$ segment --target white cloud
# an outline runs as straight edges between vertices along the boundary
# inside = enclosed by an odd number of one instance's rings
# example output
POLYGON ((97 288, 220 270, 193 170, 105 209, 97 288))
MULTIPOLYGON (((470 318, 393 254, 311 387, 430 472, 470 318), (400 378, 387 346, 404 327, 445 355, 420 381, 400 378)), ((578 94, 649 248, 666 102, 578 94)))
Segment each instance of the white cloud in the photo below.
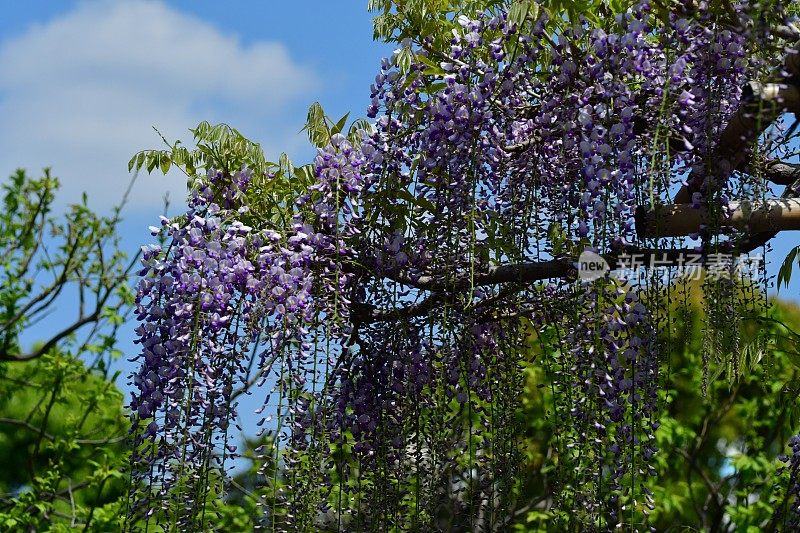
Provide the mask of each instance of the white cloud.
MULTIPOLYGON (((296 135, 307 96, 318 84, 314 73, 293 61, 281 43, 261 42, 246 44, 202 20, 175 10, 159 2, 129 1, 105 1, 80 4, 75 10, 0 44, 0 173, 7 175, 21 165, 33 173, 49 165, 64 185, 63 200, 75 201, 84 189, 97 207, 120 199, 128 180, 127 161, 140 148, 159 147, 160 140, 151 127, 155 126, 170 139, 186 137, 187 129, 204 119, 228 122, 277 150, 296 147, 300 140, 296 135)), ((171 190, 174 200, 182 200, 182 181, 178 176, 165 178, 155 175, 141 177, 132 195, 131 207, 156 209, 166 189, 171 190)))

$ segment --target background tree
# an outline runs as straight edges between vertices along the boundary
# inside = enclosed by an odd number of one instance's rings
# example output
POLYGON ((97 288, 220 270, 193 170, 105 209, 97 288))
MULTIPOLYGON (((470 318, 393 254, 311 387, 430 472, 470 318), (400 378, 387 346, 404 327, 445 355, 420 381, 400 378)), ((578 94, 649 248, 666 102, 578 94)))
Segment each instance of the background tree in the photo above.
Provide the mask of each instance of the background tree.
POLYGON ((21 169, 3 184, 0 231, 0 447, 4 463, 0 469, 0 523, 5 530, 73 530, 78 527, 101 531, 120 528, 125 491, 124 466, 127 462, 125 441, 128 431, 120 394, 110 370, 112 361, 121 355, 116 345, 118 329, 123 326, 133 298, 127 279, 133 265, 119 249, 117 229, 121 206, 108 217, 97 216, 83 204, 69 206, 63 216, 55 216, 52 210, 59 184, 47 169, 40 179, 30 179, 21 169), (25 350, 21 340, 30 327, 43 320, 53 321, 52 336, 25 350), (60 324, 50 315, 74 295, 78 303, 72 323, 60 324))
MULTIPOLYGON (((688 298, 687 307, 678 298, 671 303, 679 317, 673 334, 667 340, 671 351, 661 367, 664 385, 659 395, 658 419, 661 425, 656 433, 658 453, 654 464, 657 474, 652 487, 654 502, 650 523, 656 530, 759 531, 780 529, 774 517, 787 502, 785 490, 786 471, 781 459, 785 444, 798 426, 797 388, 799 319, 797 304, 773 301, 766 318, 754 317, 746 324, 740 361, 722 360, 713 363, 713 374, 704 393, 702 371, 705 315, 701 287, 695 281, 693 290, 680 296, 688 298)), ((527 381, 519 416, 527 436, 522 443, 525 459, 519 498, 515 506, 515 528, 520 531, 556 531, 552 498, 560 481, 557 460, 559 422, 554 416, 552 390, 547 375, 550 355, 533 342, 532 358, 526 366, 527 381)))

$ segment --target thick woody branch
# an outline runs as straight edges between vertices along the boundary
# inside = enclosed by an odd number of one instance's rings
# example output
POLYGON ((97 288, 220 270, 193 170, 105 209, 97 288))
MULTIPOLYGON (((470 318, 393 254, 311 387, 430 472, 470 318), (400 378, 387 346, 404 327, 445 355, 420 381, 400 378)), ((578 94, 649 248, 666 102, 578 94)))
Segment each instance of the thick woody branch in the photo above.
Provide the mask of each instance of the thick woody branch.
MULTIPOLYGON (((779 25, 774 28, 773 33, 775 35, 786 40, 795 42, 800 40, 800 30, 796 24, 792 23, 786 25, 779 25)), ((789 62, 787 60, 787 67, 789 62)))
MULTIPOLYGON (((381 271, 377 272, 374 268, 374 262, 364 260, 360 272, 364 272, 363 266, 367 264, 367 269, 393 281, 422 290, 437 292, 450 292, 457 291, 472 287, 492 285, 517 281, 526 282, 562 277, 564 273, 572 267, 572 262, 566 259, 554 259, 554 260, 490 266, 481 272, 476 272, 473 277, 468 274, 449 277, 445 276, 423 275, 414 277, 402 272, 381 271)), ((358 271, 352 266, 348 266, 347 270, 353 272, 358 271)))
POLYGON ((519 153, 524 151, 531 145, 541 140, 538 135, 532 134, 531 137, 525 140, 518 143, 507 146, 503 149, 505 152, 513 154, 519 153))
MULTIPOLYGON (((714 156, 716 168, 712 169, 717 181, 725 181, 735 169, 743 167, 748 157, 748 147, 786 110, 800 116, 800 91, 797 81, 800 76, 800 46, 796 45, 788 49, 784 61, 785 71, 792 77, 780 83, 761 84, 753 81, 746 86, 742 104, 731 119, 722 134, 714 156)), ((688 185, 681 188, 675 198, 675 203, 690 203, 694 192, 700 191, 702 183, 690 177, 688 185)), ((781 37, 796 43, 800 35, 800 29, 793 25, 779 27, 781 37)), ((783 78, 784 73, 780 73, 776 78, 783 78)))
POLYGON ((649 210, 641 210, 637 212, 636 222, 637 232, 641 238, 650 238, 679 237, 700 232, 703 228, 714 225, 718 225, 723 228, 740 228, 752 233, 757 233, 790 230, 800 230, 800 199, 772 199, 761 202, 732 202, 727 210, 720 213, 712 213, 707 207, 695 208, 686 204, 663 205, 649 210))
MULTIPOLYGON (((448 300, 452 300, 454 295, 471 287, 516 283, 531 283, 537 281, 575 276, 577 271, 574 259, 562 258, 547 261, 510 264, 490 267, 484 272, 477 273, 473 276, 459 276, 448 282, 428 276, 423 276, 414 281, 412 286, 434 292, 421 302, 394 309, 380 309, 369 304, 354 304, 354 311, 358 321, 368 322, 405 319, 423 316, 448 300)), ((407 276, 385 274, 387 278, 403 283, 407 276)))
MULTIPOLYGON (((776 230, 764 232, 752 233, 737 242, 737 247, 740 253, 748 253, 753 250, 764 245, 778 234, 776 230)), ((786 187, 782 195, 782 199, 789 199, 800 198, 800 176, 794 182, 786 187)))
MULTIPOLYGON (((734 170, 743 166, 748 157, 748 148, 783 112, 788 111, 800 114, 800 89, 793 83, 778 83, 762 84, 751 82, 746 88, 744 102, 732 117, 720 137, 718 146, 713 158, 716 168, 712 169, 717 181, 726 181, 734 170)), ((691 202, 693 193, 699 191, 701 183, 691 177, 688 185, 681 188, 675 198, 675 204, 683 204, 691 202)))
POLYGON ((575 272, 574 261, 562 258, 549 261, 502 265, 491 267, 484 272, 476 274, 474 278, 474 286, 494 285, 504 283, 527 283, 547 279, 565 277, 575 272))
MULTIPOLYGON (((565 279, 576 278, 578 274, 578 260, 574 258, 560 258, 547 261, 510 264, 493 267, 475 275, 471 286, 509 285, 517 284, 521 288, 528 284, 549 279, 565 279)), ((464 283, 463 278, 459 278, 444 289, 440 283, 435 284, 435 292, 418 302, 392 309, 382 309, 370 304, 360 303, 353 303, 353 322, 364 323, 404 320, 427 316, 430 312, 447 303, 457 305, 457 294, 471 287, 469 283, 464 283)), ((685 265, 687 257, 700 255, 696 250, 684 249, 661 250, 657 249, 644 249, 629 245, 623 249, 601 256, 610 270, 621 268, 646 268, 685 265)))
POLYGON ((791 185, 800 179, 800 165, 787 163, 775 160, 769 160, 764 163, 762 168, 758 169, 751 166, 748 170, 749 173, 759 174, 759 169, 761 175, 770 182, 780 185, 791 185))

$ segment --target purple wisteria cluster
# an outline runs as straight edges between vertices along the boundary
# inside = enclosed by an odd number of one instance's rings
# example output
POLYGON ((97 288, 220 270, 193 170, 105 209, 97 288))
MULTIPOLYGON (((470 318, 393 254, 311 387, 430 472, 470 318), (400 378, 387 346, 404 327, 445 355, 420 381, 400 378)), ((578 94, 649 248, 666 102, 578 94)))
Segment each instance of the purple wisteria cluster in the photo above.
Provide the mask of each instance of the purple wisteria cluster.
MULTIPOLYGON (((554 235, 599 252, 635 243, 634 212, 638 205, 666 201, 679 186, 690 182, 699 191, 693 200, 698 208, 712 193, 723 205, 735 194, 732 183, 711 191, 719 163, 712 160, 720 132, 741 102, 743 81, 757 78, 759 63, 746 57, 746 49, 756 37, 749 30, 747 5, 734 7, 735 21, 719 22, 709 10, 685 17, 676 9, 663 22, 647 2, 642 2, 600 26, 585 20, 553 35, 546 14, 524 27, 508 23, 507 16, 460 18, 448 54, 433 49, 430 39, 418 42, 418 59, 405 70, 385 61, 373 87, 369 116, 376 118, 376 132, 369 140, 376 152, 365 166, 364 216, 354 225, 362 239, 356 247, 359 258, 376 268, 363 293, 376 307, 392 309, 416 299, 422 305, 440 297, 441 304, 411 321, 417 327, 389 333, 362 327, 363 352, 342 380, 339 411, 346 414, 359 450, 374 455, 376 442, 392 442, 406 453, 405 465, 419 463, 402 443, 402 403, 395 392, 414 389, 396 381, 409 378, 407 354, 414 354, 425 393, 410 401, 412 418, 435 428, 435 417, 423 408, 436 390, 465 400, 480 413, 480 398, 466 392, 471 383, 481 390, 471 373, 452 369, 456 346, 476 346, 465 308, 482 309, 485 300, 500 310, 515 307, 542 309, 530 300, 541 298, 541 292, 520 290, 510 296, 499 289, 474 287, 475 275, 496 263, 563 255, 554 235), (417 336, 427 326, 429 350, 407 345, 406 335, 417 336), (438 296, 437 287, 466 287, 459 295, 438 296), (439 371, 453 380, 434 378, 439 371)), ((574 482, 585 491, 578 496, 591 515, 623 520, 618 510, 634 499, 644 502, 637 511, 646 514, 651 497, 644 485, 653 468, 658 353, 656 324, 634 285, 622 304, 611 303, 615 288, 590 286, 585 292, 555 291, 572 300, 572 323, 554 319, 549 326, 561 329, 559 353, 571 355, 561 363, 562 385, 576 404, 567 409, 574 422, 573 454, 596 464, 589 475, 574 482)), ((511 312, 503 325, 514 332, 520 314, 511 312)))
POLYGON ((787 465, 788 473, 788 480, 786 496, 786 501, 789 502, 788 516, 784 516, 784 522, 790 529, 796 529, 800 527, 800 435, 794 435, 789 439, 788 444, 791 454, 782 458, 787 465))
MULTIPOLYGON (((576 486, 586 487, 573 503, 597 513, 606 508, 609 518, 616 522, 623 520, 621 503, 634 500, 649 476, 655 475, 655 470, 650 461, 656 452, 654 433, 658 426, 653 417, 657 409, 658 360, 656 350, 656 332, 647 309, 634 291, 625 291, 618 287, 589 287, 585 289, 577 300, 586 319, 576 326, 565 325, 565 343, 558 347, 570 355, 566 362, 569 370, 562 375, 559 383, 565 394, 570 390, 580 390, 568 407, 568 412, 576 431, 567 447, 573 452, 569 465, 577 467, 567 477, 574 477, 576 486), (603 467, 609 468, 606 476, 603 467)), ((648 507, 652 510, 652 495, 645 489, 641 495, 648 507)))
POLYGON ((144 247, 136 302, 138 342, 142 346, 140 371, 132 378, 136 391, 130 405, 137 433, 133 460, 135 481, 146 484, 146 496, 132 505, 149 514, 157 513, 154 503, 161 502, 162 510, 184 505, 181 495, 167 492, 187 475, 194 481, 185 486, 187 506, 203 506, 207 491, 199 473, 212 465, 219 466, 236 449, 226 442, 227 428, 237 409, 232 397, 233 388, 242 375, 241 361, 229 353, 240 353, 249 342, 235 325, 251 311, 257 283, 252 276, 255 269, 247 254, 250 228, 239 223, 228 225, 225 219, 228 214, 219 205, 234 203, 237 191, 246 186, 249 176, 241 172, 229 188, 215 188, 219 174, 210 176, 209 184, 193 194, 186 215, 175 222, 162 217, 161 227, 151 227, 153 235, 164 234, 170 239, 167 251, 156 245, 144 247))
POLYGON ((158 520, 179 508, 179 527, 204 527, 196 522, 213 483, 205 472, 216 468, 224 473, 226 460, 236 456, 236 446, 227 433, 237 414, 237 398, 251 373, 245 366, 256 349, 259 355, 256 376, 266 383, 276 359, 281 359, 279 375, 274 387, 283 391, 290 383, 305 384, 310 346, 306 343, 307 329, 319 311, 314 283, 334 248, 331 240, 297 220, 285 233, 251 227, 239 220, 248 210, 244 199, 252 173, 246 169, 230 176, 220 171, 210 170, 206 184, 190 196, 189 209, 183 216, 161 220, 161 227, 151 227, 152 234, 164 236, 166 247, 155 245, 144 247, 136 303, 141 368, 133 377, 134 393, 131 404, 137 446, 132 460, 134 480, 133 505, 149 516, 161 506, 158 520))
POLYGON ((385 60, 371 88, 373 130, 349 138, 336 132, 314 160, 314 182, 287 206, 283 223, 252 219, 250 183, 259 178, 246 168, 233 173, 212 169, 201 187, 191 194, 188 212, 152 229, 167 245, 145 247, 137 300, 141 369, 132 379, 137 391, 131 403, 135 433, 133 508, 185 528, 197 528, 214 481, 236 451, 228 433, 237 416, 237 397, 252 385, 269 388, 258 425, 272 442, 260 473, 275 494, 261 499, 273 529, 310 530, 334 523, 340 530, 502 530, 512 518, 520 457, 517 412, 524 390, 523 366, 537 353, 553 378, 555 447, 561 477, 552 500, 554 517, 573 529, 606 529, 627 521, 645 520, 653 501, 646 482, 654 473, 660 323, 650 307, 666 286, 655 277, 619 284, 605 277, 591 283, 573 279, 533 282, 502 272, 502 265, 564 260, 587 249, 600 253, 640 244, 633 225, 636 206, 669 202, 677 187, 691 185, 697 207, 717 199, 722 205, 749 190, 745 175, 734 184, 717 179, 725 170, 714 154, 720 133, 744 100, 743 81, 757 78, 762 64, 749 58, 747 49, 755 39, 749 5, 737 4, 722 22, 713 12, 658 14, 645 0, 601 24, 581 17, 564 27, 544 14, 512 24, 506 12, 458 17, 448 49, 437 48, 433 37, 414 42, 411 62, 385 60))

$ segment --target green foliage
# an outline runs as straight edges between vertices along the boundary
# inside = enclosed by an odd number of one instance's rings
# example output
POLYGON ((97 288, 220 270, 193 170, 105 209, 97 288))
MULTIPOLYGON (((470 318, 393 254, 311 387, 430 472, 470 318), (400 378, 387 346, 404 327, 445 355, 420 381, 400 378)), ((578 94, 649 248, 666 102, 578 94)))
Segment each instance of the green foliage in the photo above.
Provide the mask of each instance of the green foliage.
MULTIPOLYGON (((254 227, 262 228, 266 227, 280 230, 289 226, 295 213, 303 212, 307 217, 312 216, 296 201, 307 192, 315 180, 313 163, 295 166, 286 153, 280 155, 277 162, 267 160, 260 145, 249 140, 237 130, 225 124, 212 125, 204 121, 192 130, 195 146, 191 148, 182 145, 180 141, 172 143, 161 137, 168 149, 143 150, 134 155, 129 162, 129 170, 145 170, 149 173, 157 169, 166 174, 171 169, 176 168, 186 176, 189 189, 205 185, 208 172, 221 172, 230 179, 245 170, 252 175, 246 196, 240 197, 243 207, 239 220, 254 227)), ((301 131, 305 131, 311 143, 318 147, 326 146, 334 135, 345 134, 353 146, 360 146, 361 139, 372 130, 371 124, 364 119, 353 120, 348 127, 349 112, 337 120, 330 119, 318 102, 309 107, 306 125, 301 131)))
POLYGON ((779 289, 783 286, 788 287, 795 264, 795 260, 797 260, 797 265, 800 269, 800 246, 796 246, 788 252, 779 270, 777 278, 776 284, 779 289))
MULTIPOLYGON (((662 387, 659 393, 659 411, 654 418, 662 424, 656 433, 658 452, 655 457, 657 476, 651 483, 655 505, 648 522, 659 531, 681 530, 698 531, 769 531, 781 529, 781 525, 773 522, 775 511, 784 505, 785 470, 779 456, 786 452, 785 443, 800 427, 800 411, 796 402, 800 369, 800 306, 782 301, 774 302, 765 318, 746 317, 742 325, 742 346, 734 366, 729 359, 712 364, 712 375, 704 395, 703 358, 705 336, 702 300, 697 291, 690 291, 693 299, 682 302, 677 297, 671 305, 670 335, 662 334, 662 341, 668 356, 661 364, 662 387)), ((551 510, 553 487, 563 479, 557 475, 561 459, 558 454, 559 422, 547 370, 550 355, 533 349, 519 416, 526 429, 521 447, 525 459, 515 514, 520 517, 515 526, 517 531, 561 531, 559 523, 567 523, 570 519, 551 510)), ((641 514, 631 522, 642 522, 641 514)))
POLYGON ((428 38, 432 49, 439 50, 448 45, 452 30, 458 27, 458 18, 463 15, 474 19, 479 12, 493 16, 507 9, 510 21, 521 26, 536 20, 545 13, 550 23, 551 33, 557 33, 562 28, 577 23, 581 16, 597 24, 604 18, 623 12, 637 2, 631 0, 427 0, 369 0, 368 9, 376 14, 373 22, 375 39, 400 43, 409 38, 419 45, 428 38))
POLYGON ((0 374, 0 452, 6 460, 0 470, 0 490, 3 494, 0 522, 12 523, 19 529, 34 528, 41 531, 47 525, 85 525, 91 521, 89 530, 106 531, 114 523, 118 524, 127 491, 123 473, 127 458, 124 440, 127 434, 129 423, 122 410, 122 395, 112 382, 113 377, 87 367, 77 358, 64 354, 44 355, 39 359, 23 364, 8 365, 0 374))
POLYGON ((738 372, 722 369, 716 373, 720 377, 709 382, 707 393, 703 396, 703 376, 696 369, 701 366, 704 340, 700 317, 695 308, 676 321, 676 333, 670 340, 674 348, 665 379, 669 387, 660 392, 663 405, 662 426, 657 433, 658 447, 664 452, 658 458, 659 481, 654 489, 657 506, 652 516, 656 524, 684 524, 699 528, 720 530, 724 520, 731 520, 738 530, 773 530, 777 525, 772 523, 775 508, 783 504, 779 471, 783 464, 776 457, 784 451, 785 443, 798 426, 798 412, 796 404, 798 368, 790 354, 798 349, 797 343, 785 335, 779 322, 788 321, 794 329, 800 327, 800 315, 796 306, 779 302, 771 308, 768 321, 747 318, 743 326, 746 345, 739 355, 738 372))
MULTIPOLYGON (((349 118, 349 112, 336 121, 327 115, 319 103, 315 102, 309 108, 306 123, 301 131, 306 131, 311 144, 318 148, 322 148, 328 145, 334 135, 343 134, 349 118)), ((359 147, 364 136, 373 131, 373 125, 367 120, 362 118, 352 121, 345 136, 353 146, 359 147)))
POLYGON ((69 531, 79 526, 88 531, 118 530, 126 487, 122 472, 127 459, 124 441, 129 424, 122 411, 122 395, 113 383, 116 376, 109 373, 111 364, 121 353, 116 346, 117 329, 124 323, 133 298, 126 279, 133 264, 119 248, 118 224, 122 206, 113 209, 110 217, 99 216, 88 209, 85 195, 81 204, 69 206, 60 218, 52 213, 59 182, 46 170, 40 179, 29 179, 21 169, 2 185, 4 210, 0 218, 0 432, 0 457, 5 458, 0 470, 0 522, 4 530, 36 530, 69 531), (73 297, 74 320, 63 325, 55 324, 51 336, 24 352, 20 338, 26 330, 45 318, 69 296, 73 297))
MULTIPOLYGON (((125 254, 119 250, 117 227, 121 206, 114 209, 111 217, 100 217, 88 209, 85 195, 82 203, 70 206, 59 220, 50 213, 59 183, 46 171, 41 179, 28 179, 21 169, 2 187, 4 211, 0 218, 0 361, 21 361, 37 358, 69 340, 86 325, 100 323, 109 324, 114 331, 123 321, 119 312, 132 301, 132 292, 125 282, 134 262, 127 263, 125 254), (22 353, 18 337, 25 328, 45 317, 64 295, 72 291, 78 292, 79 303, 74 321, 56 332, 51 338, 29 353, 22 353)), ((111 348, 113 335, 109 336, 99 328, 94 328, 78 343, 79 351, 96 351, 111 348)))
POLYGON ((421 41, 426 37, 432 37, 438 40, 445 40, 449 38, 450 30, 455 27, 455 20, 461 15, 469 16, 481 12, 499 13, 500 8, 508 4, 507 0, 465 0, 461 1, 447 0, 369 0, 368 10, 378 13, 374 21, 374 39, 401 42, 405 39, 412 39, 421 41))
POLYGON ((185 174, 189 188, 196 188, 203 185, 208 172, 221 172, 230 179, 245 169, 252 173, 252 180, 246 197, 241 199, 247 213, 242 213, 241 220, 257 227, 287 227, 297 209, 296 201, 313 182, 313 164, 295 168, 286 154, 282 154, 277 163, 266 160, 260 145, 247 139, 237 130, 225 124, 212 125, 204 121, 192 130, 195 146, 190 149, 178 141, 171 143, 161 137, 169 148, 162 150, 145 150, 137 153, 129 162, 129 169, 134 170, 144 169, 150 172, 157 169, 164 173, 175 167, 185 174))

